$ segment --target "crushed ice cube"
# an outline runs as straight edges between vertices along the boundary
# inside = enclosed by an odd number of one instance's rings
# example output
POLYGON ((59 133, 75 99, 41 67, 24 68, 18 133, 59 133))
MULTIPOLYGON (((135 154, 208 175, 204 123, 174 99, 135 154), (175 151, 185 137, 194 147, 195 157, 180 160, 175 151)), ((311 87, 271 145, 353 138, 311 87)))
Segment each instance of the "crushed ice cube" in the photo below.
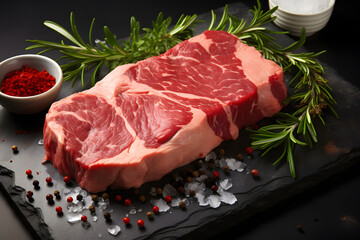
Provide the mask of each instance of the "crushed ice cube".
POLYGON ((220 194, 220 198, 221 202, 231 205, 233 205, 236 201, 237 203, 237 199, 236 197, 233 193, 225 191, 224 192, 221 188, 218 192, 220 194))
POLYGON ((179 204, 182 200, 185 204, 185 206, 188 206, 190 203, 188 199, 187 198, 181 199, 180 197, 178 198, 172 199, 171 204, 172 207, 180 207, 179 204))
POLYGON ((98 218, 95 214, 92 218, 92 219, 95 223, 98 219, 98 218))
POLYGON ((121 230, 120 226, 116 225, 111 225, 107 227, 108 232, 112 235, 116 236, 121 230))
POLYGON ((107 204, 106 203, 102 201, 103 202, 98 202, 98 206, 100 210, 105 210, 107 208, 107 204))
POLYGON ((207 197, 207 201, 209 202, 209 206, 213 208, 218 208, 220 205, 221 204, 220 197, 219 195, 211 195, 207 197))
POLYGON ((177 190, 170 184, 166 184, 163 189, 162 193, 163 197, 166 197, 168 195, 173 196, 177 195, 177 190))
POLYGON ((207 198, 205 198, 205 192, 203 191, 198 191, 195 196, 197 199, 200 206, 205 206, 209 205, 209 202, 207 198))
POLYGON ((69 208, 69 211, 74 212, 82 212, 84 210, 84 206, 82 202, 80 201, 76 202, 78 203, 74 203, 72 209, 71 207, 71 211, 69 208))
POLYGON ((195 191, 196 194, 197 192, 205 190, 206 187, 204 182, 192 181, 194 182, 189 183, 185 183, 184 187, 186 191, 187 196, 188 196, 188 192, 191 190, 195 191))
POLYGON ((99 238, 102 238, 102 234, 100 232, 98 235, 99 238))
POLYGON ((75 223, 81 221, 81 217, 82 215, 80 213, 70 212, 66 214, 67 220, 70 223, 75 223))
POLYGON ((74 190, 75 193, 81 193, 79 192, 83 189, 80 187, 75 187, 74 190))
POLYGON ((39 145, 43 145, 43 139, 39 139, 38 144, 39 145))
POLYGON ((227 178, 220 180, 219 184, 222 189, 226 190, 230 189, 233 185, 232 186, 232 182, 231 178, 227 178))
POLYGON ((226 159, 225 160, 225 161, 227 165, 231 170, 235 170, 239 172, 245 171, 244 170, 246 166, 246 164, 233 158, 228 158, 226 159))
POLYGON ((82 189, 79 191, 79 194, 83 196, 84 198, 88 196, 88 192, 86 190, 82 189))
POLYGON ((165 212, 169 210, 170 208, 164 199, 160 198, 158 199, 151 199, 150 201, 153 206, 157 206, 159 208, 159 212, 165 212))
POLYGON ((205 161, 207 162, 211 160, 216 160, 217 157, 215 152, 213 151, 209 153, 209 154, 205 156, 205 161))
POLYGON ((129 213, 132 214, 132 215, 137 213, 137 211, 134 207, 130 209, 129 213))

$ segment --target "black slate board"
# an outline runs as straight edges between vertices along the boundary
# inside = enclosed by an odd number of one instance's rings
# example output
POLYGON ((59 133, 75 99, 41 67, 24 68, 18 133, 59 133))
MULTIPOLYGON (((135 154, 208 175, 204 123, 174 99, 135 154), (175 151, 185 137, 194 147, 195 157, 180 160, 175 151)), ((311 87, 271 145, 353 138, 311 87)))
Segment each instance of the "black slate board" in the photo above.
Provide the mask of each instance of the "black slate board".
MULTIPOLYGON (((360 136, 360 115, 355 113, 359 110, 360 90, 341 78, 335 70, 328 66, 326 72, 326 76, 334 90, 334 96, 338 103, 337 110, 340 116, 340 121, 329 115, 325 119, 326 127, 318 126, 319 141, 313 150, 299 148, 295 149, 297 180, 292 179, 289 174, 287 165, 272 166, 273 159, 271 155, 262 159, 256 152, 251 159, 245 158, 244 161, 248 167, 246 171, 241 173, 231 171, 231 178, 234 184, 230 191, 236 194, 237 202, 233 205, 222 204, 219 208, 201 207, 193 201, 185 211, 178 208, 173 208, 168 212, 157 215, 153 221, 147 221, 145 214, 151 207, 148 201, 144 203, 139 202, 133 194, 126 191, 113 191, 109 192, 111 196, 118 193, 132 197, 135 208, 142 208, 144 212, 129 216, 133 223, 131 227, 125 227, 121 220, 130 209, 112 201, 109 208, 114 210, 112 214, 113 223, 123 228, 119 236, 126 239, 135 239, 190 238, 210 236, 235 224, 245 220, 255 214, 305 190, 317 185, 331 176, 359 162, 360 136), (248 169, 259 168, 260 178, 254 180, 248 173, 248 169), (146 228, 138 229, 135 223, 135 219, 144 218, 146 228), (330 153, 326 147, 332 146, 334 151, 330 153)), ((91 227, 85 230, 80 223, 70 224, 66 222, 66 203, 64 195, 52 205, 47 203, 45 199, 46 194, 51 193, 56 189, 63 193, 68 187, 64 185, 62 178, 51 164, 41 164, 44 153, 38 142, 42 137, 42 129, 45 112, 34 116, 16 116, 0 108, 0 127, 1 137, 4 141, 0 143, 0 149, 2 154, 0 162, 2 166, 0 179, 2 184, 20 211, 27 220, 28 224, 41 239, 66 239, 75 236, 82 236, 91 239, 99 239, 99 233, 104 237, 110 236, 107 232, 106 227, 109 223, 105 222, 99 210, 97 213, 99 217, 96 223, 89 220, 91 227), (25 192, 33 189, 35 201, 30 204, 25 201, 25 192), (37 178, 41 183, 41 190, 34 191, 31 182, 37 178), (58 205, 63 206, 65 216, 57 216, 54 209, 58 205), (47 186, 44 179, 48 176, 52 176, 54 182, 53 186, 47 186), (33 170, 33 179, 28 179, 24 171, 29 168, 33 170), (19 146, 19 153, 14 156, 10 147, 15 144, 19 146), (14 134, 19 130, 30 131, 30 133, 14 134)), ((235 156, 239 153, 244 153, 244 149, 250 143, 243 129, 238 140, 224 142, 221 147, 225 149, 227 156, 235 156)), ((230 15, 243 16, 247 19, 251 17, 248 6, 239 3, 230 5, 229 9, 230 15)), ((163 186, 168 183, 170 177, 166 176, 161 181, 144 185, 139 191, 151 198, 148 194, 150 186, 163 186)), ((70 84, 65 84, 60 96, 61 98, 81 89, 71 88, 70 84)), ((286 45, 294 40, 290 37, 285 36, 279 40, 286 45)), ((197 32, 204 30, 204 25, 198 24, 197 32)), ((208 14, 199 16, 204 20, 209 19, 208 14)), ((269 28, 277 28, 270 24, 269 28)), ((74 182, 72 187, 77 186, 74 182)))

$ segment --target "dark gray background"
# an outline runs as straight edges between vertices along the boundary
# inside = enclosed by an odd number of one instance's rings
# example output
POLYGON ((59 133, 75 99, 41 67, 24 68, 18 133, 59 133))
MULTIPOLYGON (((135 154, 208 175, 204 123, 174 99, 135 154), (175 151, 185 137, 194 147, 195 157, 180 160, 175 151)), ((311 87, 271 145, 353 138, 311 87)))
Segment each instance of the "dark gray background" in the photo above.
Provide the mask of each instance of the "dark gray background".
MULTIPOLYGON (((179 2, 163 1, 38 1, 34 2, 26 1, 0 1, 0 61, 15 55, 26 53, 25 48, 28 44, 24 39, 44 39, 58 41, 58 35, 49 30, 42 24, 44 20, 51 20, 68 27, 70 11, 74 11, 78 28, 85 36, 92 18, 96 18, 94 29, 94 38, 103 38, 102 26, 107 25, 120 38, 128 36, 130 16, 134 16, 139 20, 143 27, 150 26, 152 20, 156 18, 158 12, 162 11, 165 16, 171 16, 175 19, 182 13, 190 14, 194 13, 201 14, 236 1, 217 1, 216 3, 207 1, 183 1, 179 2)), ((360 167, 358 163, 356 166, 340 174, 333 177, 323 184, 307 191, 300 196, 290 199, 249 219, 243 223, 214 237, 214 239, 222 238, 233 239, 359 239, 360 235, 360 195, 359 191, 360 183, 360 167), (305 232, 299 233, 296 229, 296 224, 302 224, 305 232), (344 221, 342 217, 350 217, 350 221, 344 221)), ((355 36, 356 32, 355 24, 357 8, 349 6, 349 1, 336 1, 333 15, 325 29, 307 39, 305 46, 310 51, 328 50, 319 59, 337 70, 338 74, 358 87, 360 86, 360 82, 356 65, 359 52, 355 36)), ((0 239, 32 239, 1 194, 0 201, 0 239)), ((264 9, 267 9, 267 1, 261 1, 264 9)), ((256 1, 243 1, 254 5, 256 1)))

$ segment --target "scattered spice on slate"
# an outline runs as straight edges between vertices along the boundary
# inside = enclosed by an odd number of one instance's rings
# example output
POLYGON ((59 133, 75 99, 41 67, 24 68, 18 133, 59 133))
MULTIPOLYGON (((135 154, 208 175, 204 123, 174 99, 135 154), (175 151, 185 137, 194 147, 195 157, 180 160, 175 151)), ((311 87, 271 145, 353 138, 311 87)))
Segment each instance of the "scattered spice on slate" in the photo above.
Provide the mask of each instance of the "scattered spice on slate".
POLYGON ((10 160, 10 164, 11 163, 14 161, 10 160))
POLYGON ((189 190, 189 195, 190 197, 194 197, 196 193, 195 192, 194 190, 189 190))
POLYGON ((108 212, 106 212, 103 214, 105 219, 107 220, 105 221, 110 221, 111 219, 111 214, 108 212))
POLYGON ((52 202, 53 200, 53 195, 52 194, 48 194, 46 195, 46 199, 48 202, 52 202))
POLYGON ((208 163, 208 168, 210 169, 214 169, 216 165, 215 162, 211 161, 208 163))
POLYGON ((219 172, 217 171, 213 171, 212 174, 213 178, 217 179, 219 176, 219 172))
POLYGON ((63 181, 67 184, 71 182, 71 180, 70 176, 65 176, 63 179, 63 181))
POLYGON ((252 147, 248 146, 250 147, 245 148, 247 149, 245 150, 248 155, 252 155, 253 151, 252 147))
POLYGON ((299 223, 296 227, 297 230, 302 233, 304 232, 303 226, 300 224, 299 223))
POLYGON ((128 225, 129 223, 130 225, 130 218, 128 217, 124 217, 123 220, 124 224, 128 225))
POLYGON ((189 177, 186 178, 186 180, 188 183, 192 183, 193 179, 193 178, 189 176, 189 177))
POLYGON ((153 219, 153 212, 149 211, 146 213, 146 214, 149 219, 153 219))
POLYGON ((141 219, 140 218, 137 222, 137 224, 140 228, 144 227, 144 221, 141 219))
POLYGON ((87 222, 87 216, 83 215, 81 217, 81 221, 83 222, 87 222))
POLYGON ((26 194, 27 198, 29 198, 29 199, 33 197, 33 192, 29 190, 29 192, 28 190, 26 194))
POLYGON ((115 200, 119 202, 122 200, 122 196, 118 194, 115 196, 115 200))
POLYGON ((258 177, 259 176, 259 172, 258 169, 252 169, 250 172, 250 174, 254 177, 258 177))
POLYGON ((180 201, 179 204, 179 206, 183 209, 187 208, 186 207, 186 205, 184 201, 180 201))
POLYGON ((39 183, 39 181, 38 180, 34 180, 33 183, 33 185, 35 189, 39 189, 40 188, 39 183))
POLYGON ((47 91, 52 88, 55 84, 55 78, 51 75, 44 69, 43 71, 39 71, 26 65, 25 65, 20 69, 11 71, 5 75, 5 77, 1 85, 1 90, 4 94, 21 97, 26 96, 31 96, 39 94, 47 91))
POLYGON ((152 211, 155 213, 159 213, 159 207, 157 206, 153 206, 152 211))
POLYGON ((58 205, 55 209, 55 211, 59 214, 63 213, 62 212, 62 208, 59 206, 58 205))
POLYGON ((172 197, 170 195, 166 195, 164 199, 167 203, 170 203, 172 201, 172 197))
POLYGON ((70 196, 68 197, 67 198, 67 202, 69 203, 73 202, 73 198, 70 196))
POLYGON ((229 175, 230 173, 230 168, 228 166, 224 166, 222 169, 225 175, 229 175))
POLYGON ((15 154, 19 152, 18 147, 15 145, 13 145, 11 149, 12 149, 13 153, 15 153, 15 154))
POLYGON ((27 176, 31 176, 32 175, 32 171, 29 169, 28 168, 25 172, 27 176))
POLYGON ((83 196, 80 194, 79 193, 76 197, 76 198, 78 201, 82 201, 83 200, 83 196))
POLYGON ((237 155, 238 160, 243 160, 243 155, 240 153, 238 154, 237 155))
POLYGON ((94 194, 95 195, 91 195, 93 196, 91 197, 93 202, 96 204, 98 203, 99 199, 98 200, 98 195, 94 194))
POLYGON ((211 189, 213 192, 217 192, 218 190, 218 186, 217 185, 213 185, 212 184, 211 189))
POLYGON ((60 192, 57 190, 54 191, 54 197, 55 195, 56 199, 61 199, 60 192))
POLYGON ((52 183, 52 178, 51 177, 47 177, 45 180, 48 185, 51 185, 52 183))
POLYGON ((219 153, 220 155, 224 155, 225 154, 225 150, 223 148, 219 148, 219 153))
POLYGON ((199 177, 199 172, 195 170, 196 171, 192 171, 192 176, 195 178, 199 177))
POLYGON ((157 195, 161 195, 162 194, 162 190, 159 186, 157 189, 156 187, 156 191, 157 195))
POLYGON ((178 190, 178 193, 183 195, 184 193, 185 195, 185 188, 183 186, 179 186, 181 187, 178 187, 177 192, 178 190))
POLYGON ((131 200, 128 198, 124 200, 124 205, 126 206, 130 206, 131 204, 131 200))
POLYGON ((109 199, 109 197, 108 193, 103 193, 102 196, 103 199, 105 200, 109 199))
POLYGON ((92 205, 89 206, 89 211, 92 213, 94 213, 96 209, 94 209, 96 208, 92 205))
POLYGON ((146 197, 144 195, 140 195, 139 198, 140 201, 144 203, 146 201, 146 197))
POLYGON ((138 188, 133 188, 133 193, 136 195, 138 195, 140 192, 138 188))

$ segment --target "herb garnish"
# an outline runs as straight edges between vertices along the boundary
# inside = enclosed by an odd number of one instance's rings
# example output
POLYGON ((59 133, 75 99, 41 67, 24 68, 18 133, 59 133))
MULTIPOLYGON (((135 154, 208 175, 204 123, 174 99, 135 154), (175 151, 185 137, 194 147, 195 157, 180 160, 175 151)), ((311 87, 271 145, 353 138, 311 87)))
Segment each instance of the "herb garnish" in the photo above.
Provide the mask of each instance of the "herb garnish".
MULTIPOLYGON (((270 15, 278 8, 276 7, 264 12, 259 1, 254 9, 250 10, 253 14, 252 20, 248 23, 244 20, 228 14, 228 6, 226 5, 220 19, 216 25, 216 14, 211 10, 212 19, 209 25, 208 30, 224 30, 239 37, 243 42, 256 48, 262 53, 265 58, 272 60, 279 64, 285 72, 295 70, 296 72, 288 87, 293 88, 294 94, 289 96, 284 103, 294 105, 295 110, 291 113, 287 112, 280 112, 274 116, 275 123, 256 130, 249 130, 253 148, 262 150, 264 155, 276 148, 282 147, 282 152, 274 163, 275 165, 285 158, 289 165, 291 176, 296 178, 293 153, 295 145, 313 147, 313 143, 317 143, 317 134, 313 120, 318 119, 325 125, 323 117, 325 108, 330 109, 333 114, 338 117, 333 107, 336 103, 331 94, 331 89, 327 80, 323 77, 324 69, 315 58, 326 51, 317 52, 295 53, 305 42, 305 29, 303 29, 302 34, 298 41, 286 47, 278 45, 274 36, 289 33, 285 31, 272 31, 263 26, 276 18, 270 15)), ((68 45, 63 42, 57 43, 39 40, 27 40, 35 44, 26 49, 45 48, 41 53, 51 50, 58 50, 68 62, 61 66, 64 73, 64 80, 71 80, 74 84, 79 77, 84 86, 84 72, 90 69, 94 69, 91 78, 91 84, 95 85, 96 77, 106 63, 110 71, 119 65, 136 62, 143 59, 163 53, 180 42, 193 36, 192 27, 196 21, 197 15, 181 15, 174 27, 169 30, 171 23, 171 18, 164 19, 161 12, 151 28, 144 28, 140 35, 140 25, 133 16, 130 22, 131 32, 129 38, 120 44, 117 40, 116 35, 112 33, 108 27, 104 27, 105 41, 97 43, 97 46, 93 45, 91 36, 94 20, 92 21, 89 32, 89 44, 84 43, 76 28, 73 12, 70 17, 72 34, 56 23, 49 21, 44 21, 45 25, 61 34, 75 45, 68 45)))

